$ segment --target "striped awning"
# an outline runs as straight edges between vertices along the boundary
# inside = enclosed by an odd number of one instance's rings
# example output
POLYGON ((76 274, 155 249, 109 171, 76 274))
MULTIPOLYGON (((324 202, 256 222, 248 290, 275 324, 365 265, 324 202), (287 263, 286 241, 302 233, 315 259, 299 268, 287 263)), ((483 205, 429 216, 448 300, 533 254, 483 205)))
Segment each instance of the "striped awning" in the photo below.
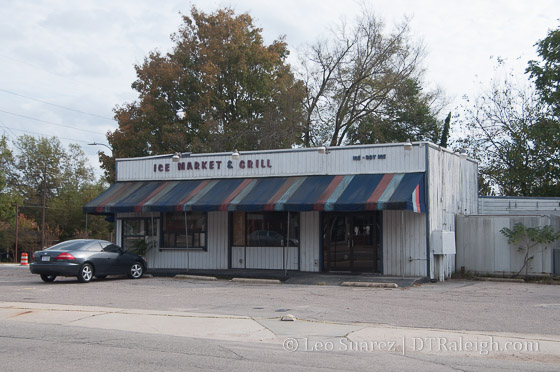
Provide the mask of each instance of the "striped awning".
POLYGON ((84 207, 84 212, 102 214, 132 212, 210 211, 336 211, 347 212, 381 210, 409 210, 419 213, 425 213, 424 180, 424 173, 409 173, 405 174, 384 174, 257 178, 173 181, 146 181, 120 182, 115 184, 84 207))

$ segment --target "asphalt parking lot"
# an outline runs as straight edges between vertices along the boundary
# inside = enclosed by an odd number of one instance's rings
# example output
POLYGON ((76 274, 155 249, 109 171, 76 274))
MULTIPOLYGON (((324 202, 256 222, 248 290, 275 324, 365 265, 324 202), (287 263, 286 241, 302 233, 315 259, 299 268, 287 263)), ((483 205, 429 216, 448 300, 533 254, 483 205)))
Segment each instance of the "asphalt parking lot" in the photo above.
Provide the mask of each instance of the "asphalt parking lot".
POLYGON ((58 278, 54 283, 43 283, 38 275, 32 275, 26 267, 0 264, 0 301, 74 305, 115 307, 129 309, 180 311, 258 317, 273 317, 292 313, 296 318, 312 321, 359 323, 364 322, 406 327, 435 328, 453 330, 486 331, 560 335, 560 286, 520 283, 505 283, 452 280, 441 283, 427 283, 405 288, 364 288, 318 285, 284 284, 253 284, 232 282, 227 280, 209 281, 181 279, 170 277, 148 277, 137 280, 113 277, 84 284, 78 283, 75 278, 58 278))
POLYGON ((62 353, 76 355, 76 363, 85 363, 93 369, 151 371, 155 369, 176 370, 283 371, 287 368, 294 371, 369 370, 373 366, 386 370, 419 371, 441 371, 516 370, 555 371, 560 363, 560 287, 553 285, 452 280, 442 283, 416 284, 403 288, 346 287, 313 280, 314 284, 236 282, 225 280, 206 281, 189 278, 148 276, 139 280, 112 277, 83 284, 72 278, 58 278, 52 283, 45 283, 25 267, 14 265, 0 265, 0 349, 0 363, 6 371, 34 371, 39 368, 66 371, 75 370, 75 365, 63 359, 49 357, 62 353))

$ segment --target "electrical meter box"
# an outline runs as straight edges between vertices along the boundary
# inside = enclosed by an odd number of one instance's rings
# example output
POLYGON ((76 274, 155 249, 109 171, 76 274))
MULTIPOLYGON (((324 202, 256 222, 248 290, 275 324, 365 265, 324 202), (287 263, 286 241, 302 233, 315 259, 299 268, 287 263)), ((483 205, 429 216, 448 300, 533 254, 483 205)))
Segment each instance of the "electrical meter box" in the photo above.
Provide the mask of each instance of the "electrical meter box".
POLYGON ((434 230, 432 236, 432 240, 433 254, 456 254, 455 233, 454 231, 434 230))

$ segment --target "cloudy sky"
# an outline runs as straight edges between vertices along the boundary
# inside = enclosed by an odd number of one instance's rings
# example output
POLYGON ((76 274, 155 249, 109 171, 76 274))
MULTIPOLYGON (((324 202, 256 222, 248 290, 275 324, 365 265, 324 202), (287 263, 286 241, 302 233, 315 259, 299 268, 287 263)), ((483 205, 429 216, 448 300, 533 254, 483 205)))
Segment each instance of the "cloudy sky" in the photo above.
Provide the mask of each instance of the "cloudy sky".
POLYGON ((59 137, 63 144, 76 143, 82 147, 94 167, 98 167, 96 151, 110 151, 102 146, 88 146, 92 141, 107 144, 105 133, 118 127, 112 119, 114 106, 136 100, 136 93, 129 87, 135 78, 134 65, 141 62, 150 50, 168 51, 172 44, 168 36, 179 28, 181 21, 180 13, 188 14, 192 5, 209 12, 221 7, 231 7, 238 13, 249 12, 263 32, 266 44, 270 42, 285 34, 294 61, 298 50, 315 41, 343 19, 349 22, 358 15, 364 3, 390 26, 409 16, 412 34, 426 45, 427 55, 424 62, 426 85, 442 87, 450 101, 446 111, 454 110, 460 103, 463 95, 476 96, 481 88, 480 82, 488 81, 492 76, 496 57, 504 58, 509 66, 521 76, 528 60, 536 58, 534 43, 546 36, 547 31, 560 26, 560 1, 556 0, 367 0, 354 2, 337 0, 297 0, 267 1, 263 0, 197 1, 161 0, 0 0, 1 9, 0 38, 0 132, 13 139, 23 134, 59 137))

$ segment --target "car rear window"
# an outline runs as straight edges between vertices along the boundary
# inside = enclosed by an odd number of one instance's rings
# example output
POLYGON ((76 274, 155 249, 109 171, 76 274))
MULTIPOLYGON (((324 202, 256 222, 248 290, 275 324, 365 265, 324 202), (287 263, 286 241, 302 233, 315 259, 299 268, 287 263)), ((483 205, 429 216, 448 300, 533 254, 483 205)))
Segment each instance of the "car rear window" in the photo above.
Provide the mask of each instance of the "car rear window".
POLYGON ((65 241, 67 242, 62 242, 55 245, 47 249, 50 250, 62 250, 66 251, 85 250, 90 246, 93 244, 97 244, 99 247, 99 243, 95 242, 73 241, 65 241))

